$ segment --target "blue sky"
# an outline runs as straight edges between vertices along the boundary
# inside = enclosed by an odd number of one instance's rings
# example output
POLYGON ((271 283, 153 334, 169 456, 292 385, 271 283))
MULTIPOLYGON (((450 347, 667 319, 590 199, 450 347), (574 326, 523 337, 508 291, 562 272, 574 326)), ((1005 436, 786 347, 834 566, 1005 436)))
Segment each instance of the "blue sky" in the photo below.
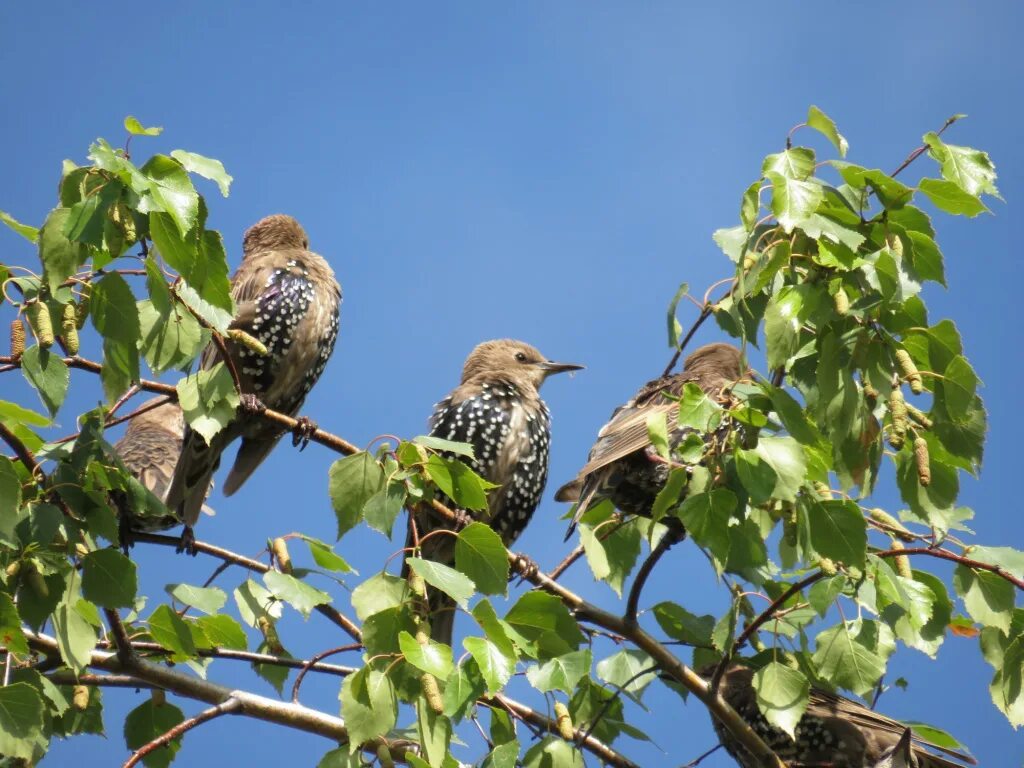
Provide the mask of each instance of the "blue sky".
MULTIPOLYGON (((36 224, 52 206, 62 158, 80 161, 97 135, 121 144, 125 114, 166 127, 164 136, 132 144, 137 157, 180 147, 221 159, 236 179, 228 200, 205 184, 211 226, 223 232, 234 265, 244 227, 269 212, 291 212, 307 226, 313 249, 329 257, 345 289, 342 329, 335 357, 304 410, 324 427, 362 445, 380 433, 419 434, 434 402, 456 383, 463 357, 480 340, 511 335, 534 343, 553 359, 585 363, 586 372, 550 380, 544 392, 555 418, 549 493, 520 545, 548 568, 563 557, 561 508, 551 491, 576 470, 607 413, 666 363, 664 309, 680 281, 700 290, 729 273, 730 265, 710 240, 713 229, 736 224, 741 193, 813 102, 831 115, 849 140, 854 163, 892 169, 951 113, 970 114, 947 138, 991 152, 1007 204, 995 203, 993 216, 937 223, 951 290, 927 288, 933 321, 950 316, 960 327, 969 356, 984 382, 991 427, 983 478, 963 483, 962 501, 976 510, 975 528, 985 543, 1020 545, 1024 532, 1013 491, 1018 470, 1020 358, 1012 341, 1021 321, 1015 209, 1023 201, 1019 37, 1024 15, 1018 3, 721 4, 566 2, 394 4, 275 3, 85 4, 5 4, 0 11, 0 69, 5 72, 0 144, 6 148, 0 208, 36 224)), ((936 662, 904 648, 891 667, 912 685, 882 697, 883 712, 948 727, 968 743, 984 765, 1016 765, 1024 756, 1024 736, 1013 731, 988 700, 989 669, 970 640, 949 637, 936 662)), ((218 516, 203 522, 198 536, 244 553, 257 552, 273 536, 297 530, 330 540, 335 524, 325 493, 331 453, 314 445, 301 455, 284 445, 233 499, 212 495, 218 516)), ((189 733, 178 761, 187 764, 311 765, 331 746, 324 740, 229 717, 189 733)), ((715 743, 704 711, 652 689, 639 724, 684 763, 715 743)), ((679 599, 696 612, 719 610, 723 597, 702 557, 684 544, 658 572, 644 600, 679 599)), ((126 757, 119 725, 143 695, 110 692, 107 741, 92 736, 57 745, 42 765, 113 765, 126 757)), ((214 564, 139 548, 144 590, 156 598, 168 581, 202 582, 214 564)), ((338 548, 366 576, 401 544, 360 529, 338 548)), ((283 641, 297 656, 344 642, 315 617, 282 625, 283 641)), ((61 419, 64 433, 73 427, 72 414, 97 398, 96 382, 81 374, 61 419)), ((567 585, 609 605, 614 596, 579 564, 566 577, 567 585)), ((0 230, 0 260, 30 265, 35 253, 19 237, 0 230)), ((303 687, 307 703, 336 712, 337 682, 325 679, 303 687)), ((210 678, 272 692, 236 665, 220 661, 210 678)), ((34 404, 34 396, 11 374, 0 378, 2 396, 34 404)), ((645 766, 665 763, 654 746, 620 743, 645 766)), ((932 168, 924 158, 907 175, 914 180, 932 168)), ((233 589, 242 575, 230 572, 217 583, 233 589)), ((701 766, 732 765, 721 752, 701 766)), ((709 324, 698 342, 722 338, 709 324)), ((824 152, 828 147, 812 136, 798 136, 824 152)), ((879 502, 897 505, 887 490, 879 502)))

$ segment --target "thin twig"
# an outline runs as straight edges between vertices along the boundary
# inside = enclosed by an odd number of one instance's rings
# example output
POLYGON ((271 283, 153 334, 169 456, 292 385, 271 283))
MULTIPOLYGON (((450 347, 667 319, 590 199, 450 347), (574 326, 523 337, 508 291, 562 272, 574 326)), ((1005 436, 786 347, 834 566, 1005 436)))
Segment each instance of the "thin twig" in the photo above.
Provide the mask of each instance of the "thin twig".
POLYGON ((17 457, 28 470, 31 476, 35 477, 37 472, 41 473, 38 463, 34 454, 24 444, 18 437, 11 432, 3 422, 0 422, 0 437, 14 452, 17 457))
POLYGON ((123 666, 130 669, 137 661, 137 656, 127 632, 116 609, 105 608, 104 613, 110 626, 114 641, 117 657, 123 666))
POLYGON ((293 703, 298 703, 299 690, 302 682, 308 671, 317 665, 317 663, 332 655, 348 651, 357 650, 362 647, 361 643, 344 645, 327 650, 313 656, 303 665, 294 682, 292 689, 292 699, 293 703))
POLYGON ((226 714, 234 713, 241 708, 241 702, 233 697, 228 700, 207 709, 195 716, 185 720, 141 747, 124 763, 123 768, 133 768, 146 756, 181 736, 186 732, 204 723, 226 714))
MULTIPOLYGON (((895 177, 904 170, 918 158, 922 154, 929 149, 928 144, 923 144, 910 153, 907 157, 894 171, 889 174, 891 177, 895 177)), ((940 137, 945 131, 960 118, 954 116, 947 119, 942 127, 935 134, 940 137)))
POLYGON ((654 549, 641 566, 633 583, 628 596, 624 619, 627 624, 636 625, 638 608, 641 593, 654 568, 663 555, 677 543, 681 542, 685 537, 685 530, 677 521, 669 520, 670 525, 654 549))
POLYGON ((616 689, 615 693, 603 702, 601 707, 592 719, 582 737, 584 739, 592 733, 614 703, 625 691, 627 687, 640 678, 646 675, 651 674, 657 671, 659 667, 656 665, 643 669, 633 675, 621 684, 614 684, 616 689))
POLYGON ((702 761, 724 746, 720 743, 718 744, 702 754, 698 757, 685 765, 681 768, 696 768, 702 761))
POLYGON ((1014 585, 1020 590, 1024 590, 1024 580, 1020 579, 999 566, 966 557, 941 548, 921 547, 915 548, 895 549, 872 553, 881 558, 894 558, 903 555, 920 555, 933 557, 953 562, 974 569, 987 571, 995 574, 1014 585))

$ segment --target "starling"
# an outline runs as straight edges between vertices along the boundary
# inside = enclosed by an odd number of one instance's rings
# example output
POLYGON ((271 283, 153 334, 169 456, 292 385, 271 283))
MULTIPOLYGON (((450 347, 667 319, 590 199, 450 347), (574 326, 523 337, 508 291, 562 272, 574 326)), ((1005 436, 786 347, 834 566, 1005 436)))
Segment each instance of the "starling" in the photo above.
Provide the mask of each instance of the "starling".
MULTIPOLYGON (((769 723, 760 711, 752 683, 754 670, 734 662, 728 666, 719 684, 719 693, 740 716, 790 768, 962 768, 963 763, 973 765, 977 762, 970 756, 940 747, 917 736, 906 726, 850 699, 816 688, 811 688, 807 710, 795 728, 795 739, 769 723), (945 753, 955 760, 926 751, 925 747, 945 753)), ((716 734, 726 750, 742 768, 759 768, 759 764, 719 721, 712 718, 716 734)), ((710 680, 715 669, 714 664, 699 673, 710 680)))
POLYGON ((571 534, 581 517, 594 502, 609 499, 622 513, 648 516, 655 499, 667 480, 670 468, 655 452, 649 439, 648 420, 652 415, 665 414, 669 431, 670 446, 674 450, 692 429, 677 426, 678 402, 686 383, 693 382, 713 398, 742 377, 741 351, 730 344, 715 343, 701 347, 687 357, 682 372, 653 380, 644 385, 629 401, 615 410, 609 421, 600 431, 585 465, 575 479, 560 488, 555 497, 558 501, 578 503, 567 537, 571 534))
MULTIPOLYGON (((514 340, 497 340, 479 344, 465 361, 460 385, 436 405, 430 421, 431 435, 447 440, 469 443, 473 448, 474 458, 466 463, 486 480, 500 486, 490 491, 487 510, 465 515, 491 526, 508 547, 516 540, 530 520, 540 501, 547 479, 550 436, 550 414, 539 394, 539 387, 550 374, 581 369, 579 365, 550 362, 533 346, 514 340)), ((432 638, 440 642, 451 645, 455 605, 449 597, 433 589, 429 599, 432 638)), ((451 536, 433 536, 421 548, 421 557, 451 565, 454 558, 454 544, 451 536)), ((421 539, 431 531, 446 526, 436 519, 418 518, 418 532, 421 539)), ((406 547, 414 547, 413 521, 410 517, 406 547)), ((409 575, 407 565, 402 574, 409 575)))
MULTIPOLYGON (((124 435, 113 447, 128 471, 154 496, 163 503, 182 446, 184 423, 181 409, 175 401, 166 403, 144 411, 131 419, 124 435)), ((140 514, 129 501, 127 493, 121 491, 111 493, 125 532, 138 531, 154 532, 166 530, 180 524, 181 520, 170 510, 163 514, 140 514)), ((144 403, 142 409, 165 398, 159 396, 144 403)), ((202 511, 213 515, 211 510, 203 504, 202 511)))
MULTIPOLYGON (((201 436, 186 428, 184 442, 168 496, 168 506, 177 510, 188 528, 196 522, 202 501, 225 448, 238 437, 242 438, 233 466, 225 482, 224 495, 231 496, 268 455, 283 434, 283 430, 252 415, 261 405, 285 414, 295 415, 321 374, 333 350, 338 333, 341 289, 327 261, 308 250, 308 237, 299 223, 293 217, 278 214, 266 217, 245 231, 242 262, 232 279, 232 292, 237 312, 230 326, 260 341, 266 349, 265 355, 228 338, 224 341, 250 407, 240 409, 233 420, 207 444, 201 436)), ((201 368, 209 369, 222 359, 218 348, 212 344, 202 353, 201 368)))

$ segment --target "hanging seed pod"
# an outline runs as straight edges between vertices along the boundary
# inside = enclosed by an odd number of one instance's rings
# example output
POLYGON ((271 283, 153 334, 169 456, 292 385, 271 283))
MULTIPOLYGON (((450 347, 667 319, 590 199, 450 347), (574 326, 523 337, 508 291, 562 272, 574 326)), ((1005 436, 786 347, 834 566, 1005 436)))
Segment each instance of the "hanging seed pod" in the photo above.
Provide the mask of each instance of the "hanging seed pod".
POLYGON ((74 708, 80 711, 85 711, 88 707, 90 696, 90 690, 88 686, 82 685, 75 685, 73 688, 73 692, 72 701, 74 708))
POLYGON ((837 314, 844 317, 849 311, 850 307, 850 300, 848 295, 844 288, 840 286, 833 296, 834 307, 837 314))
POLYGON ((924 429, 931 429, 933 426, 933 421, 923 412, 909 403, 906 403, 907 411, 910 418, 912 419, 924 429))
POLYGON ((827 575, 832 576, 837 574, 838 570, 834 561, 829 558, 820 558, 818 565, 821 570, 827 575))
POLYGON ((870 383, 866 381, 862 381, 862 385, 864 396, 872 401, 876 401, 879 396, 879 391, 873 387, 870 383))
POLYGON ((281 538, 274 538, 272 545, 272 550, 278 564, 279 568, 283 573, 290 574, 293 570, 290 556, 285 539, 281 538))
POLYGON ((280 640, 275 626, 267 616, 260 616, 257 621, 257 625, 264 637, 268 649, 273 653, 278 655, 283 654, 285 650, 280 640))
POLYGON ((881 508, 874 508, 869 511, 869 518, 889 529, 888 532, 891 536, 896 536, 906 541, 913 541, 913 535, 897 519, 881 508))
POLYGON ((10 355, 13 361, 17 362, 24 352, 25 346, 25 330, 21 319, 17 318, 11 322, 10 329, 10 355))
POLYGON ((79 338, 77 324, 76 308, 74 304, 70 303, 63 306, 62 329, 62 334, 67 352, 71 355, 76 355, 79 350, 79 338))
POLYGON ((33 331, 41 348, 47 348, 51 347, 55 340, 52 323, 48 309, 45 304, 39 301, 36 301, 28 305, 26 312, 29 324, 33 331))
POLYGON ((395 764, 388 745, 384 743, 379 743, 376 750, 376 755, 381 768, 394 768, 395 764))
POLYGON ((21 561, 17 560, 12 562, 6 567, 5 571, 8 579, 12 579, 17 576, 21 569, 21 561))
POLYGON ((815 482, 814 487, 817 494, 824 500, 832 500, 832 495, 831 490, 828 485, 822 482, 815 482))
POLYGON ((928 486, 931 481, 931 474, 928 445, 925 439, 921 437, 917 437, 914 441, 914 453, 919 482, 923 486, 928 486))
POLYGON ((575 739, 575 734, 571 717, 567 707, 562 701, 556 701, 554 705, 554 710, 556 717, 556 725, 561 736, 565 740, 571 742, 575 739))
MULTIPOLYGON (((912 570, 909 557, 905 555, 897 555, 894 559, 897 572, 899 575, 907 579, 913 579, 912 570)), ((905 549, 901 541, 895 539, 892 541, 893 549, 905 549)))
POLYGON ((244 331, 237 329, 229 329, 227 335, 230 339, 244 346, 250 350, 262 356, 266 355, 268 351, 265 345, 257 339, 244 331))
POLYGON ((88 318, 90 306, 90 294, 83 294, 76 306, 76 327, 79 331, 83 328, 88 318))
POLYGON ((898 257, 902 258, 904 251, 902 240, 896 235, 891 233, 886 236, 886 242, 889 249, 898 257))
POLYGON ((151 700, 155 706, 159 707, 166 703, 166 694, 164 690, 160 688, 153 688, 151 691, 151 700))
POLYGON ((924 389, 923 380, 913 360, 908 352, 902 348, 895 351, 895 359, 903 378, 909 383, 911 390, 915 395, 923 393, 924 389))
POLYGON ((907 408, 900 388, 895 386, 890 395, 889 406, 892 425, 889 435, 889 443, 894 449, 899 450, 903 447, 908 427, 907 408))

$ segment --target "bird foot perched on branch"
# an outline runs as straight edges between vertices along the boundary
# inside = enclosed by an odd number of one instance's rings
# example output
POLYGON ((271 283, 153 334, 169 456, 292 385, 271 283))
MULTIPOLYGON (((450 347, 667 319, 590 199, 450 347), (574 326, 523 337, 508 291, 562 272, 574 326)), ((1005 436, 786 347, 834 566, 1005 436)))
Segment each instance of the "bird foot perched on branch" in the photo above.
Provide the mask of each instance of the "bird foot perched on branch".
POLYGON ((531 579, 537 575, 540 570, 538 565, 535 561, 523 554, 519 554, 515 563, 515 567, 519 574, 519 583, 531 579))
POLYGON ((318 428, 316 423, 312 420, 304 416, 297 417, 297 423, 292 432, 292 442, 293 446, 298 447, 301 453, 309 443, 312 436, 318 428))
POLYGON ((240 395, 239 409, 244 413, 250 415, 262 415, 267 409, 266 405, 255 395, 250 393, 245 393, 240 395))
POLYGON ((194 557, 199 553, 195 547, 196 541, 192 527, 185 524, 176 551, 178 554, 185 553, 194 557))

